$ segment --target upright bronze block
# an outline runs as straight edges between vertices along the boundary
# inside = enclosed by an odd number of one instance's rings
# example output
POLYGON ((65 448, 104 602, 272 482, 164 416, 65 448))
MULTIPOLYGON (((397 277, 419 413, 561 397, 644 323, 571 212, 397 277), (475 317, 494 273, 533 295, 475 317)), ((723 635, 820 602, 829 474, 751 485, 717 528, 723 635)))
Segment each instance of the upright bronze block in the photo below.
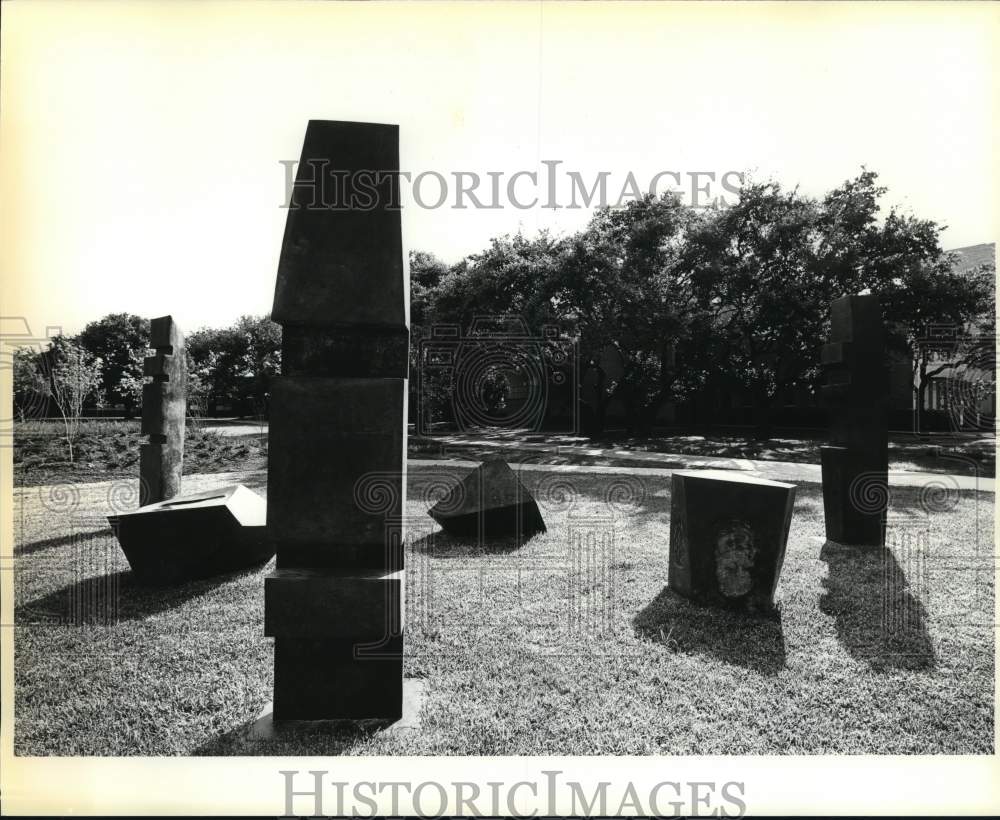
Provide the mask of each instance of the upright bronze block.
POLYGON ((820 393, 830 413, 831 445, 821 449, 826 538, 842 544, 884 546, 884 524, 888 499, 888 375, 880 304, 876 295, 849 295, 833 301, 831 305, 831 341, 821 349, 821 361, 827 380, 820 393))
POLYGON ((183 336, 172 317, 165 316, 151 320, 150 346, 155 349, 155 355, 145 358, 143 372, 151 381, 143 385, 141 433, 149 436, 149 441, 140 446, 140 505, 152 504, 172 498, 181 492, 186 409, 186 366, 183 336))
POLYGON ((348 379, 296 376, 276 379, 270 403, 268 522, 278 540, 278 567, 388 567, 386 563, 386 520, 399 520, 403 513, 406 382, 402 379, 348 379))
POLYGON ((405 507, 406 395, 408 332, 407 264, 403 256, 398 191, 398 128, 392 125, 310 121, 291 199, 278 269, 272 318, 283 326, 282 376, 273 382, 270 407, 267 528, 277 548, 277 569, 265 582, 265 625, 275 641, 274 718, 280 720, 400 718, 402 706, 403 590, 402 518, 405 507))

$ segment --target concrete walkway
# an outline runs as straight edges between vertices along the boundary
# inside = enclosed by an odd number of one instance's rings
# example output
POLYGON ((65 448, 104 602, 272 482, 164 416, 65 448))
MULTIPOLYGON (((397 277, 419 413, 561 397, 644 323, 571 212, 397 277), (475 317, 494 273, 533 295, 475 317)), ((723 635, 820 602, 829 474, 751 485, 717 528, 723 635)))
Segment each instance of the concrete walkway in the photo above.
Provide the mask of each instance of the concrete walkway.
MULTIPOLYGON (((566 445, 560 445, 558 437, 544 442, 476 439, 475 447, 496 450, 499 456, 506 450, 512 452, 511 463, 518 463, 517 454, 527 451, 550 454, 554 457, 585 457, 629 460, 630 466, 555 464, 523 464, 525 468, 547 471, 581 471, 612 473, 627 473, 638 469, 653 474, 669 475, 677 469, 714 469, 746 471, 763 478, 781 481, 822 483, 820 465, 810 463, 655 452, 587 446, 585 438, 565 437, 566 445), (636 466, 634 462, 643 462, 642 466, 636 466)), ((950 486, 957 489, 994 492, 994 478, 931 472, 890 469, 890 485, 903 486, 923 486, 939 482, 946 477, 950 486)), ((445 451, 454 447, 456 459, 446 458, 450 461, 460 461, 461 450, 471 445, 469 439, 461 437, 442 437, 440 441, 445 451)), ((433 461, 410 458, 410 464, 433 463, 433 461)))
MULTIPOLYGON (((484 439, 458 435, 436 438, 443 450, 443 459, 410 458, 408 463, 415 466, 425 466, 444 461, 460 466, 476 466, 480 461, 464 458, 462 450, 471 447, 494 449, 499 456, 508 450, 512 464, 519 464, 519 455, 528 452, 551 455, 553 459, 572 458, 628 459, 629 466, 525 463, 522 468, 546 472, 572 472, 577 471, 611 474, 624 474, 640 470, 645 474, 670 476, 677 469, 716 469, 744 471, 763 478, 780 481, 821 483, 821 467, 817 464, 768 460, 654 452, 607 447, 590 447, 587 439, 575 436, 542 435, 511 438, 484 439)), ((889 470, 890 485, 916 487, 942 483, 945 478, 952 489, 995 492, 995 478, 904 470, 889 470)), ((263 423, 232 419, 204 421, 204 428, 228 436, 267 434, 267 421, 263 423)))
POLYGON ((234 419, 230 420, 208 419, 198 420, 197 425, 207 432, 213 432, 224 437, 235 437, 253 435, 268 435, 268 421, 240 420, 234 419))
MULTIPOLYGON (((513 467, 531 471, 572 473, 581 472, 604 474, 636 474, 667 477, 677 470, 714 469, 743 471, 762 478, 792 483, 800 482, 821 484, 821 466, 801 463, 719 458, 715 457, 670 455, 671 461, 685 459, 684 465, 667 467, 607 466, 603 465, 547 464, 510 462, 513 467)), ((889 482, 891 486, 919 487, 947 482, 949 488, 995 493, 994 479, 950 474, 889 470, 889 482)), ((462 459, 423 459, 409 458, 408 465, 419 468, 429 468, 442 463, 463 467, 475 468, 481 462, 462 459)))

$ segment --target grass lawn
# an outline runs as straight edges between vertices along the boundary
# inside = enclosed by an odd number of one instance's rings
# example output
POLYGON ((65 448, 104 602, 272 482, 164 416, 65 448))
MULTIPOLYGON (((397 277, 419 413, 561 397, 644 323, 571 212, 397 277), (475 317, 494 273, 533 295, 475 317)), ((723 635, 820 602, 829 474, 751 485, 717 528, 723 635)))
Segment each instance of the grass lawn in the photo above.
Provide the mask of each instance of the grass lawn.
MULTIPOLYGON (((799 485, 785 565, 778 588, 779 617, 751 619, 699 607, 666 592, 670 481, 663 475, 523 470, 525 484, 537 492, 549 530, 525 543, 476 544, 444 537, 425 513, 433 485, 465 470, 443 463, 410 468, 408 510, 406 676, 425 682, 421 728, 388 733, 314 731, 264 742, 246 731, 271 696, 272 642, 263 636, 263 577, 269 567, 157 592, 136 587, 102 517, 115 493, 127 494, 136 482, 18 489, 15 521, 16 655, 15 752, 20 755, 367 754, 527 755, 558 754, 993 753, 994 701, 993 494, 964 492, 942 497, 913 488, 893 488, 891 551, 863 553, 824 543, 820 486, 799 485), (640 488, 628 504, 622 480, 640 488)), ((185 491, 205 490, 234 476, 185 478, 185 491)), ((263 494, 265 475, 258 472, 236 477, 263 494)))

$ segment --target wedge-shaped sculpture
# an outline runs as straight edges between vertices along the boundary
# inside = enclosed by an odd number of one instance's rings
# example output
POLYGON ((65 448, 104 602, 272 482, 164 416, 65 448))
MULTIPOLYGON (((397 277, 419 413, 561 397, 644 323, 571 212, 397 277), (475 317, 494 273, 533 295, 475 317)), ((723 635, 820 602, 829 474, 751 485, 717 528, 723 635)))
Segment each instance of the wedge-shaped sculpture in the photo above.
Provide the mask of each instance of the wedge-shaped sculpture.
POLYGON ((468 474, 429 510, 429 515, 448 532, 454 535, 492 537, 512 535, 526 537, 547 529, 535 500, 503 458, 495 458, 485 462, 468 474))
POLYGON ((216 490, 183 496, 141 507, 136 511, 107 517, 136 578, 141 584, 163 586, 203 578, 264 563, 276 552, 266 536, 266 501, 244 485, 232 485, 216 490))
POLYGON ((679 594, 707 604, 765 612, 773 608, 775 591, 784 557, 795 496, 795 485, 746 476, 730 470, 676 471, 672 477, 669 564, 669 587, 679 594))

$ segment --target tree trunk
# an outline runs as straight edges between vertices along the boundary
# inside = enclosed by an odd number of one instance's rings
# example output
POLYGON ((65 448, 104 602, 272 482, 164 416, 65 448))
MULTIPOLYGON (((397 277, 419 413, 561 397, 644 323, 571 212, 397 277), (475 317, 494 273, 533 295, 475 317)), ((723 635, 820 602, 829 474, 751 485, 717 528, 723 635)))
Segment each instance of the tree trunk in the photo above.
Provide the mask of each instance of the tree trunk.
POLYGON ((590 409, 585 429, 586 435, 591 438, 598 438, 604 434, 606 422, 606 405, 608 400, 604 388, 605 379, 604 372, 598 367, 593 368, 598 373, 597 382, 591 394, 592 401, 579 400, 584 407, 590 409))
POLYGON ((754 437, 757 440, 765 440, 770 439, 772 434, 771 401, 770 397, 765 393, 756 393, 754 396, 753 415, 754 437))

